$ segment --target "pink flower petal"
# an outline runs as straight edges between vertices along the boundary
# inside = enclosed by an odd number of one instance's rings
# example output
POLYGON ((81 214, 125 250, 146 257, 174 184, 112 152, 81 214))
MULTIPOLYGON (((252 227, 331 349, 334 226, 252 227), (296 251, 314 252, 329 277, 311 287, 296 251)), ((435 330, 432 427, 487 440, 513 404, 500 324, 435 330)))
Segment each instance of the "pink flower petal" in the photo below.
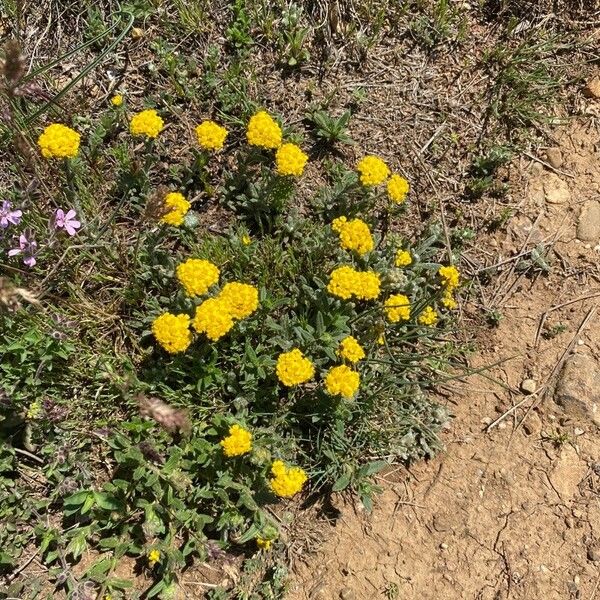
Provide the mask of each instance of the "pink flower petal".
POLYGON ((19 254, 23 251, 20 249, 12 249, 8 251, 8 256, 11 257, 19 254))
POLYGON ((73 220, 76 215, 76 211, 72 209, 70 210, 69 210, 65 216, 65 220, 73 220))

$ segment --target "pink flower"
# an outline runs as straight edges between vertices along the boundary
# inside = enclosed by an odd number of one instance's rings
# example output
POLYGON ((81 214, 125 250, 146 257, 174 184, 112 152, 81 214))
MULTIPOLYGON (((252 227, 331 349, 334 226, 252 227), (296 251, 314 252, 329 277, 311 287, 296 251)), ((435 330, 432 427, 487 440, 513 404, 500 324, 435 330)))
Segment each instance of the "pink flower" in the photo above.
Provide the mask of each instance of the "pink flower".
POLYGON ((15 225, 19 224, 22 214, 22 210, 12 210, 12 203, 8 201, 3 201, 0 207, 0 228, 5 229, 11 224, 15 225))
POLYGON ((75 219, 76 215, 76 210, 70 209, 66 214, 62 209, 58 209, 55 214, 54 220, 54 224, 57 229, 63 229, 71 236, 75 235, 77 231, 81 226, 81 222, 75 219))
POLYGON ((32 234, 28 233, 24 233, 19 236, 19 247, 8 251, 8 256, 10 257, 21 254, 23 255, 23 261, 25 265, 32 267, 37 263, 34 255, 37 250, 37 243, 33 238, 32 234))

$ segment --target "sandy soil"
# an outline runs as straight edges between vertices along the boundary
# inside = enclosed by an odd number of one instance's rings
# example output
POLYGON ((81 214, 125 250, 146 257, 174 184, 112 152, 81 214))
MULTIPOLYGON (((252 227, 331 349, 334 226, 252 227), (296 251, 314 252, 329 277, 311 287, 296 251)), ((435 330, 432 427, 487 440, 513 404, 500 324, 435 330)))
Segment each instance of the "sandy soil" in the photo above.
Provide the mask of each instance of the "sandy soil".
MULTIPOLYGON (((564 363, 576 354, 589 358, 589 364, 598 369, 600 350, 600 247, 577 240, 577 223, 584 202, 598 198, 600 190, 600 135, 594 118, 578 121, 556 134, 563 161, 558 170, 526 158, 512 168, 511 187, 518 212, 504 233, 488 237, 478 257, 465 256, 473 271, 501 262, 496 286, 481 291, 486 308, 498 307, 503 316, 498 326, 481 337, 480 348, 472 359, 473 368, 504 362, 490 370, 487 377, 473 376, 463 382, 452 382, 443 391, 455 417, 445 435, 446 451, 433 461, 391 471, 380 480, 384 489, 371 515, 341 496, 333 499, 342 516, 333 525, 323 522, 327 540, 318 551, 297 560, 291 600, 384 598, 468 600, 600 598, 600 439, 594 420, 558 406, 552 397, 564 363), (551 262, 551 274, 523 277, 513 257, 540 244, 547 246, 551 262), (528 396, 519 390, 524 379, 533 379, 539 392, 528 396), (553 337, 549 334, 559 322, 567 328, 553 337)), ((481 306, 466 303, 464 318, 466 326, 481 306)))

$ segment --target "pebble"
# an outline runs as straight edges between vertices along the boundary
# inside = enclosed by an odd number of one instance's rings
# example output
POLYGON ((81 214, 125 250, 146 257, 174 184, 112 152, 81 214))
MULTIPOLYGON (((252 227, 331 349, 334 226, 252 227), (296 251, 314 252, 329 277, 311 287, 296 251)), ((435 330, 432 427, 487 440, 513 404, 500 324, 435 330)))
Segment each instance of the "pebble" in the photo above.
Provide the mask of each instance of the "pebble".
POLYGON ((352 589, 348 588, 343 588, 340 592, 339 596, 341 600, 354 600, 356 599, 356 595, 355 593, 352 589))
POLYGON ((444 542, 440 544, 440 548, 444 550, 449 548, 447 547, 449 547, 447 543, 444 542))
POLYGON ((587 551, 587 555, 589 560, 595 562, 599 562, 600 560, 600 547, 598 546, 590 546, 587 551))
POLYGON ((548 204, 560 204, 567 203, 571 200, 571 195, 568 184, 556 174, 552 173, 547 173, 546 177, 543 183, 544 198, 548 204))
POLYGON ((589 81, 583 89, 583 93, 585 97, 592 98, 600 98, 600 77, 596 77, 589 81))
POLYGON ((588 200, 582 207, 579 218, 577 228, 577 238, 584 242, 597 243, 600 239, 600 202, 597 200, 588 200))
POLYGON ((536 391, 537 387, 537 386, 536 382, 532 379, 524 379, 521 383, 521 384, 520 388, 523 393, 528 394, 532 394, 536 391))
POLYGON ((576 436, 580 436, 584 434, 586 432, 582 429, 577 427, 574 430, 574 435, 576 436))
POLYGON ((586 418, 600 426, 600 367, 594 358, 582 353, 572 355, 565 363, 559 377, 555 392, 554 399, 563 409, 568 416, 578 418, 586 418))
POLYGON ((546 151, 546 155, 547 161, 553 168, 558 169, 563 165, 563 159, 561 151, 559 148, 548 148, 546 151))

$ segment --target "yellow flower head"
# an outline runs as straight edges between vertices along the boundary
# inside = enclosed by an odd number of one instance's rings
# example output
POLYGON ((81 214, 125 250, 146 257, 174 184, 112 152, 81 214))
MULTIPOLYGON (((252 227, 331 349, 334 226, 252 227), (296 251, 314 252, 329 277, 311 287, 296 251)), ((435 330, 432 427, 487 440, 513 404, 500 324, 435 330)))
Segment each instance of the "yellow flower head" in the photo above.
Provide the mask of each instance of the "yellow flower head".
POLYGON ((211 286, 215 285, 218 281, 220 273, 219 268, 209 261, 201 259, 190 258, 176 267, 176 275, 179 281, 183 286, 188 296, 199 296, 205 294, 211 286))
POLYGON ((458 305, 453 295, 452 290, 448 289, 444 293, 441 300, 442 305, 446 308, 450 310, 457 309, 458 305))
POLYGON ((270 115, 265 111, 261 111, 252 116, 248 124, 247 133, 247 142, 251 145, 272 149, 277 148, 281 145, 282 139, 282 131, 280 127, 270 115))
POLYGON ((459 286, 460 272, 455 266, 449 265, 451 266, 444 266, 440 267, 438 271, 442 284, 446 290, 452 291, 459 286))
POLYGON ((40 402, 41 401, 37 400, 29 404, 26 414, 26 418, 30 420, 34 420, 40 417, 42 411, 42 407, 40 402))
POLYGON ((162 130, 164 126, 164 122, 155 109, 148 109, 135 114, 130 121, 130 133, 137 136, 143 136, 152 139, 156 138, 162 130))
POLYGON ((257 537, 256 539, 256 543, 259 549, 266 551, 270 550, 272 544, 272 540, 263 538, 261 537, 257 537))
POLYGON ((341 216, 336 218, 332 221, 331 226, 333 231, 339 234, 342 230, 343 227, 346 222, 347 224, 347 219, 345 216, 341 216))
POLYGON ((333 396, 340 395, 344 398, 349 399, 354 396, 358 389, 360 384, 360 374, 349 367, 344 365, 331 368, 327 374, 325 380, 325 386, 328 393, 333 396))
POLYGON ((198 125, 195 129, 198 142, 202 148, 210 150, 220 150, 223 148, 228 132, 225 128, 212 121, 208 120, 198 125))
POLYGON ((304 470, 298 467, 287 467, 282 461, 278 460, 272 464, 271 472, 273 476, 270 482, 271 488, 278 497, 291 497, 300 491, 308 478, 304 470))
POLYGON ((111 103, 113 106, 118 107, 122 105, 123 103, 123 97, 121 94, 117 94, 111 98, 111 103))
POLYGON ((164 215, 161 220, 164 223, 174 226, 180 226, 183 222, 185 216, 191 207, 191 203, 185 199, 185 198, 180 192, 174 192, 166 194, 164 201, 165 209, 172 209, 164 215))
POLYGON ((55 123, 46 127, 38 139, 38 145, 44 158, 72 158, 77 155, 80 143, 80 134, 65 125, 55 123))
POLYGON ((230 331, 234 323, 229 311, 227 304, 216 298, 209 298, 197 307, 195 316, 192 324, 195 330, 200 333, 205 333, 210 340, 216 341, 230 331))
POLYGON ((302 352, 298 349, 294 349, 290 351, 280 354, 277 361, 276 372, 281 383, 288 387, 291 387, 306 382, 313 378, 315 371, 314 366, 310 360, 304 356, 302 352))
POLYGON ((157 563, 160 561, 161 555, 160 551, 156 549, 155 549, 148 551, 148 561, 149 565, 151 568, 157 563))
POLYGON ((341 247, 347 250, 354 251, 361 256, 371 251, 375 245, 368 225, 362 220, 357 218, 340 222, 338 217, 332 224, 332 228, 338 232, 340 239, 340 243, 341 247))
POLYGON ((358 299, 367 300, 375 299, 379 296, 380 290, 380 279, 377 273, 370 271, 361 272, 356 270, 349 266, 344 266, 336 268, 332 271, 327 288, 330 293, 343 299, 349 299, 353 296, 358 299))
POLYGON ((237 424, 229 427, 229 435, 219 442, 223 449, 225 456, 230 457, 240 456, 249 452, 252 448, 252 434, 237 424))
POLYGON ((390 173, 390 170, 384 161, 378 157, 369 155, 361 159, 357 164, 356 168, 360 175, 360 180, 363 185, 368 186, 374 186, 383 183, 388 177, 390 173))
POLYGON ((402 204, 405 200, 410 188, 408 181, 399 175, 394 173, 390 178, 387 184, 387 189, 388 195, 393 202, 397 204, 402 204))
POLYGON ((168 352, 173 354, 185 351, 190 345, 192 340, 189 328, 190 318, 188 315, 182 314, 175 315, 170 313, 165 313, 154 320, 151 327, 153 335, 159 344, 168 352))
POLYGON ((395 261, 395 267, 403 267, 411 265, 413 261, 411 254, 405 250, 398 250, 396 254, 395 261))
POLYGON ((348 336, 340 342, 338 350, 338 355, 353 363, 355 363, 365 358, 365 354, 364 350, 353 336, 348 336))
POLYGON ((242 234, 241 239, 243 245, 247 246, 251 244, 253 242, 248 234, 242 234))
POLYGON ((301 176, 303 173, 305 165, 308 159, 308 155, 303 152, 296 144, 290 143, 285 143, 278 148, 276 155, 277 174, 284 176, 301 176))
POLYGON ((417 320, 420 324, 428 326, 432 326, 436 324, 438 320, 438 314, 432 306, 427 306, 419 316, 417 320))
POLYGON ((389 297, 385 304, 385 311, 390 322, 406 321, 410 319, 411 310, 409 298, 402 294, 396 294, 389 297))
POLYGON ((217 298, 222 301, 227 305, 230 315, 235 319, 244 319, 253 313, 258 308, 258 289, 251 285, 238 282, 233 282, 225 284, 217 298))

